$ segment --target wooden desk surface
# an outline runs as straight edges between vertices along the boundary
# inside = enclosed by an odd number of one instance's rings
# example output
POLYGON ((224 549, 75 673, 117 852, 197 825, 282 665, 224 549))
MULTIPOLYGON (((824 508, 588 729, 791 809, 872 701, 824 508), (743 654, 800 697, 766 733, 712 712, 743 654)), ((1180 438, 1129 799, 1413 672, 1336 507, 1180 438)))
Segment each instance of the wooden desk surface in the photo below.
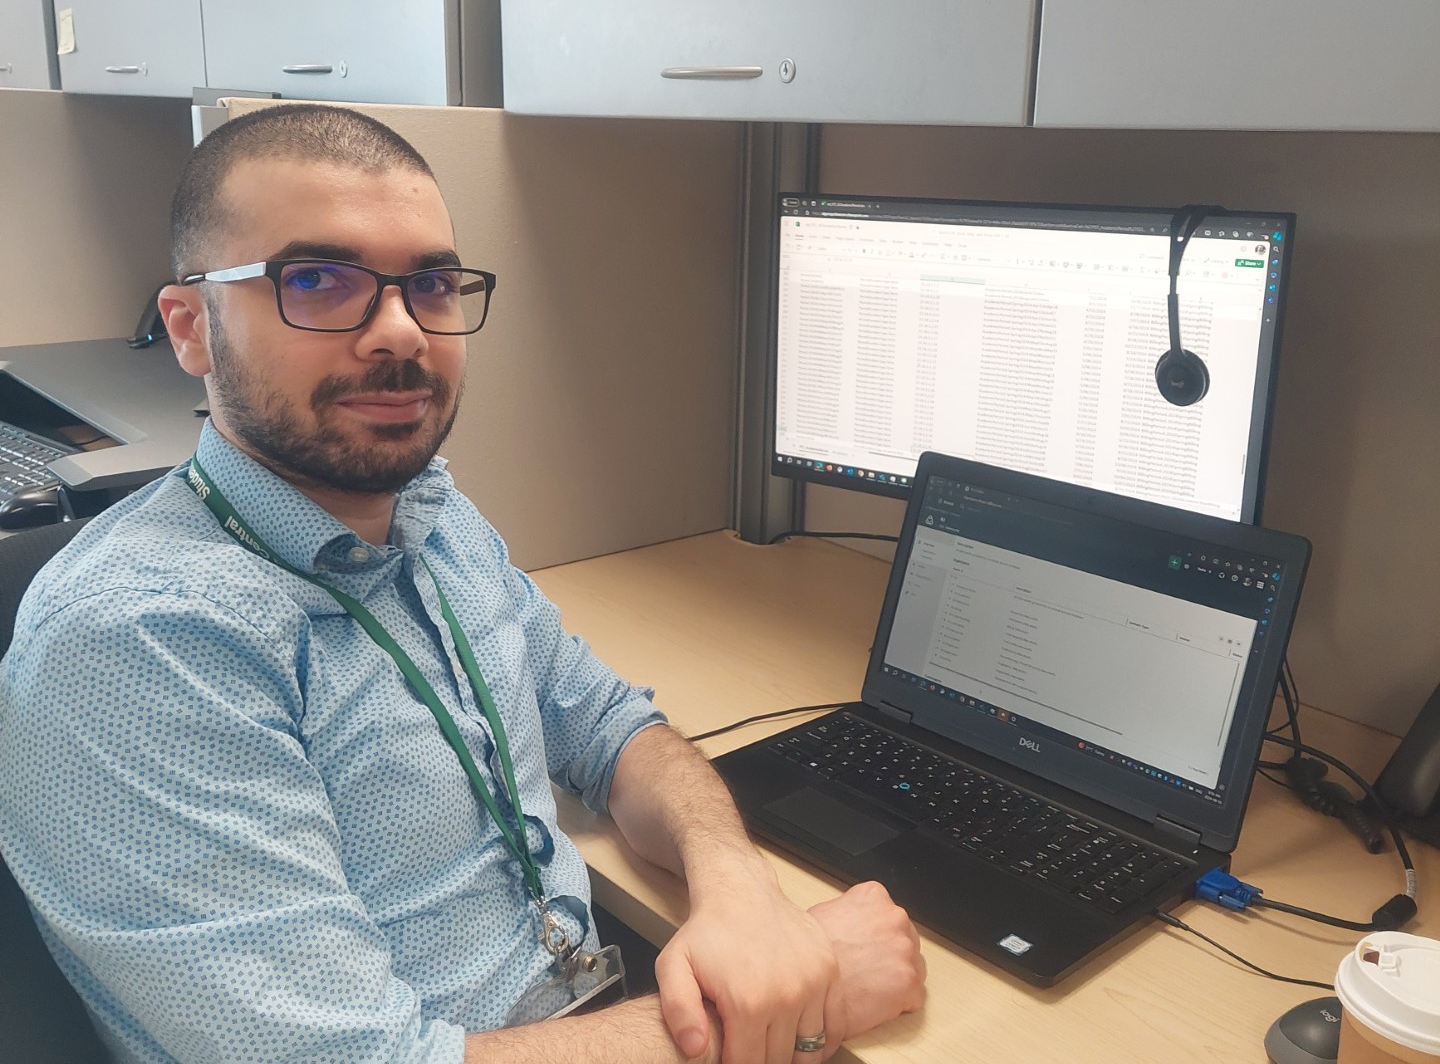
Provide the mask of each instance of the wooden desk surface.
MULTIPOLYGON (((810 539, 761 548, 720 532, 544 570, 531 575, 563 611, 565 624, 625 677, 656 687, 656 700, 681 730, 695 733, 768 710, 854 699, 860 689, 889 566, 857 552, 810 539)), ((924 1009, 847 1044, 853 1055, 874 1064, 997 1060, 1089 1062, 1265 1062, 1262 1036, 1284 1010, 1325 991, 1284 984, 1250 973, 1194 937, 1155 923, 1106 953, 1056 988, 1040 991, 978 962, 922 929, 930 995, 924 1009)), ((1404 887, 1401 867, 1393 852, 1371 857, 1339 822, 1306 809, 1280 787, 1258 778, 1232 871, 1276 899, 1360 921, 1404 887)), ((597 900, 653 941, 664 942, 686 913, 681 881, 636 859, 608 824, 569 800, 562 803, 561 824, 578 843, 592 869, 597 900)), ((1233 914, 1187 901, 1175 913, 1248 959, 1279 974, 1330 981, 1341 957, 1361 936, 1276 913, 1233 914)), ((1370 779, 1382 766, 1396 739, 1308 708, 1301 719, 1307 743, 1336 754, 1370 779)), ((1420 886, 1420 918, 1406 930, 1440 938, 1440 850, 1412 842, 1420 886)), ((840 891, 836 882, 771 851, 784 888, 799 904, 811 905, 840 891)), ((711 757, 788 725, 789 721, 754 725, 701 744, 711 757)))

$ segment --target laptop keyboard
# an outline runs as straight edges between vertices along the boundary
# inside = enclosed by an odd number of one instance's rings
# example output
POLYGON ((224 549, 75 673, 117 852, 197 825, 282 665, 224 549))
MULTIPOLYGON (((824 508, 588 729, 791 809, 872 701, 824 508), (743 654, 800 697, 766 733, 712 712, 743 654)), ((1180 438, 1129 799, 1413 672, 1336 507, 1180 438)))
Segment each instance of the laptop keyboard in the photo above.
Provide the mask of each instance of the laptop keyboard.
POLYGON ((928 749, 848 715, 841 714, 769 744, 772 751, 885 805, 888 809, 949 843, 1016 875, 1043 881, 1107 913, 1119 912, 1180 871, 1185 865, 1167 854, 928 749))
POLYGON ((50 441, 11 424, 0 421, 0 504, 22 493, 58 485, 58 479, 46 470, 46 466, 52 461, 76 452, 76 448, 50 441))

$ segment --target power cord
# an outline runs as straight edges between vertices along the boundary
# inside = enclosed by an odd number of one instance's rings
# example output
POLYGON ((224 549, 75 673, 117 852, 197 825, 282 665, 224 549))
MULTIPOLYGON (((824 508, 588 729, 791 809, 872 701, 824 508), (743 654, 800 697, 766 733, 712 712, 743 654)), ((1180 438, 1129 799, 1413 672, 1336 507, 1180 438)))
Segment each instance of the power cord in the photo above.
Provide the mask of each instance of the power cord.
MULTIPOLYGON (((1358 785, 1376 809, 1380 811, 1405 871, 1406 890, 1404 894, 1397 895, 1375 912, 1370 926, 1292 907, 1282 907, 1280 903, 1264 902, 1267 907, 1293 912, 1298 915, 1354 930, 1391 930, 1401 926, 1416 914, 1417 878, 1413 861, 1402 836, 1383 802, 1370 784, 1351 768, 1329 754, 1293 740, 1276 735, 1269 735, 1267 741, 1292 748, 1297 754, 1323 762, 1340 770, 1358 785)), ((1346 794, 1346 800, 1358 810, 1358 805, 1346 794)), ((1345 820, 1348 824, 1351 819, 1347 814, 1345 820)))
POLYGON ((1304 746, 1299 727, 1299 707, 1301 703, 1297 685, 1286 657, 1282 663, 1279 688, 1286 705, 1286 721, 1265 733, 1265 740, 1295 748, 1297 752, 1284 762, 1260 760, 1258 770, 1275 784, 1288 787, 1309 807, 1341 821, 1358 837, 1370 853, 1381 853, 1385 846, 1383 833, 1367 809, 1339 784, 1323 779, 1327 772, 1327 762, 1333 763, 1357 782, 1366 793, 1373 794, 1368 784, 1350 769, 1327 755, 1317 758, 1301 756, 1299 751, 1311 749, 1304 746), (1289 782, 1279 779, 1265 770, 1283 770, 1289 782), (1288 730, 1291 738, 1285 739, 1283 733, 1288 730))
POLYGON ((1320 761, 1296 755, 1283 764, 1290 782, 1289 786, 1306 805, 1326 815, 1340 820, 1359 838, 1370 853, 1377 854, 1385 849, 1384 838, 1380 828, 1345 788, 1336 783, 1322 778, 1327 773, 1327 766, 1320 761))
POLYGON ((898 543, 898 536, 883 534, 856 532, 833 532, 793 530, 778 533, 768 541, 766 545, 775 545, 789 538, 809 537, 814 538, 846 538, 898 543))
POLYGON ((690 742, 696 742, 723 734, 753 723, 805 712, 840 709, 849 703, 834 703, 828 704, 794 707, 750 717, 697 735, 689 736, 690 742))

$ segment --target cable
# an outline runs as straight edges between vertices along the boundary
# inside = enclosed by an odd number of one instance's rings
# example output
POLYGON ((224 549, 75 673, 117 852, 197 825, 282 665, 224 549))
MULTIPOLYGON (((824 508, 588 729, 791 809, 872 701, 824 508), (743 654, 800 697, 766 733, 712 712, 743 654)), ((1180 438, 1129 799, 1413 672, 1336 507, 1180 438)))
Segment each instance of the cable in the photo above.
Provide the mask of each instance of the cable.
MULTIPOLYGON (((1360 839, 1369 853, 1381 853, 1384 848, 1384 837, 1379 827, 1364 808, 1344 788, 1333 782, 1324 780, 1326 769, 1325 763, 1303 757, 1297 753, 1285 762, 1260 760, 1257 769, 1263 774, 1265 769, 1283 769, 1289 780, 1288 787, 1309 807, 1340 820, 1360 839)), ((1267 740, 1286 743, 1281 734, 1288 729, 1294 744, 1304 747, 1298 720, 1301 702, 1296 681, 1285 656, 1277 685, 1286 705, 1287 721, 1264 733, 1267 740)))
POLYGON ((1152 914, 1163 923, 1194 935, 1224 954, 1256 972, 1268 978, 1283 982, 1334 991, 1333 985, 1318 981, 1279 975, 1261 967, 1248 960, 1174 916, 1157 910, 1152 914))
POLYGON ((1330 926, 1363 933, 1380 930, 1397 930, 1414 915, 1416 908, 1412 899, 1405 895, 1398 895, 1378 910, 1371 922, 1362 923, 1315 912, 1296 906, 1258 896, 1251 901, 1251 905, 1299 916, 1330 926), (1395 904, 1397 899, 1410 902, 1407 913, 1404 905, 1395 904))
POLYGON ((1283 675, 1287 678, 1297 704, 1301 702, 1297 683, 1288 660, 1288 654, 1282 657, 1282 669, 1283 675))
POLYGON ((1257 769, 1258 774, 1278 786, 1288 790, 1293 790, 1291 784, 1280 778, 1272 774, 1264 768, 1257 769))
POLYGON ((790 538, 802 537, 825 538, 846 538, 871 540, 898 543, 898 536, 882 534, 857 532, 822 532, 798 530, 791 530, 778 533, 769 540, 767 545, 774 545, 790 538))
MULTIPOLYGON (((1216 869, 1197 884, 1197 895, 1238 912, 1252 905, 1295 915, 1331 926, 1362 932, 1399 929, 1416 915, 1418 881, 1413 862, 1402 836, 1385 806, 1369 783, 1348 766, 1322 751, 1276 735, 1267 735, 1267 741, 1290 747, 1298 753, 1284 764, 1294 789, 1314 807, 1320 808, 1334 797, 1319 788, 1319 777, 1324 773, 1324 763, 1336 767, 1357 783, 1383 818, 1405 870, 1406 892, 1394 896, 1375 911, 1368 923, 1349 920, 1262 897, 1259 890, 1216 869)), ((1365 839, 1378 835, 1378 829, 1351 796, 1341 788, 1335 787, 1342 797, 1333 801, 1340 807, 1333 813, 1365 839)))
POLYGON ((1328 767, 1320 761, 1295 754, 1283 766, 1293 791, 1308 807, 1340 820, 1361 839, 1369 853, 1378 854, 1384 850, 1384 839, 1379 827, 1344 787, 1324 779, 1328 767))
POLYGON ((1195 897, 1231 911, 1242 912, 1252 907, 1273 909, 1299 916, 1332 926, 1360 932, 1397 930, 1416 914, 1416 906, 1412 897, 1402 894, 1392 898, 1373 914, 1370 922, 1363 923, 1330 916, 1292 905, 1264 898, 1262 889, 1238 879, 1217 866, 1196 880, 1195 897))
MULTIPOLYGON (((1278 688, 1285 702, 1287 718, 1285 722, 1266 732, 1267 737, 1277 735, 1288 729, 1296 742, 1302 742, 1299 726, 1299 714, 1300 700, 1297 686, 1290 670, 1287 658, 1282 658, 1282 671, 1278 681, 1278 688)), ((1277 763, 1266 763, 1264 767, 1282 767, 1277 763)))
POLYGON ((691 742, 698 742, 739 728, 754 723, 803 712, 840 709, 849 703, 833 703, 827 704, 794 707, 750 717, 709 731, 688 737, 691 742))
POLYGON ((83 448, 109 438, 103 433, 95 432, 87 438, 77 439, 66 436, 66 442, 75 447, 83 448))
POLYGON ((1394 816, 1372 786, 1350 767, 1332 756, 1312 747, 1277 736, 1267 736, 1265 740, 1289 747, 1306 756, 1318 759, 1340 770, 1358 785, 1382 817, 1406 871, 1407 893, 1412 899, 1415 895, 1415 874, 1413 862, 1401 834, 1394 824, 1394 816))

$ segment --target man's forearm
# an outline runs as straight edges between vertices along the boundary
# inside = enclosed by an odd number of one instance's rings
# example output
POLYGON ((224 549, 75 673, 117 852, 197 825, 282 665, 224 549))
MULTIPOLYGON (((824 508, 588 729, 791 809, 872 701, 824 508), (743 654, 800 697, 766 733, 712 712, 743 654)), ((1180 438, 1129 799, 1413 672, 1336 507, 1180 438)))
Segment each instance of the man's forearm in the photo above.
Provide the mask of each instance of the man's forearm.
POLYGON ((750 842, 742 820, 723 781, 693 745, 668 726, 649 727, 635 736, 620 757, 611 789, 609 811, 628 842, 645 859, 686 877, 692 892, 705 886, 707 869, 717 864, 749 866, 754 873, 768 878, 770 868, 750 842))
MULTIPOLYGON (((653 995, 625 1002, 588 1014, 466 1036, 464 1064, 553 1064, 557 1061, 585 1061, 597 1064, 680 1064, 689 1060, 680 1051, 665 1026, 658 998, 653 995)), ((719 1059, 721 1041, 712 1016, 712 1031, 704 1054, 696 1061, 712 1064, 719 1059)))
POLYGON ((690 892, 690 915, 662 952, 656 966, 664 1020, 676 1043, 693 1054, 716 1052, 716 1013, 724 1024, 724 1064, 794 1064, 800 1040, 824 1036, 826 1047, 814 1059, 822 1064, 844 1039, 919 1006, 924 998, 924 965, 915 928, 879 884, 865 884, 807 913, 783 896, 772 866, 752 844, 726 786, 693 745, 667 727, 651 727, 635 736, 620 757, 610 791, 610 812, 637 854, 685 876, 690 892))

